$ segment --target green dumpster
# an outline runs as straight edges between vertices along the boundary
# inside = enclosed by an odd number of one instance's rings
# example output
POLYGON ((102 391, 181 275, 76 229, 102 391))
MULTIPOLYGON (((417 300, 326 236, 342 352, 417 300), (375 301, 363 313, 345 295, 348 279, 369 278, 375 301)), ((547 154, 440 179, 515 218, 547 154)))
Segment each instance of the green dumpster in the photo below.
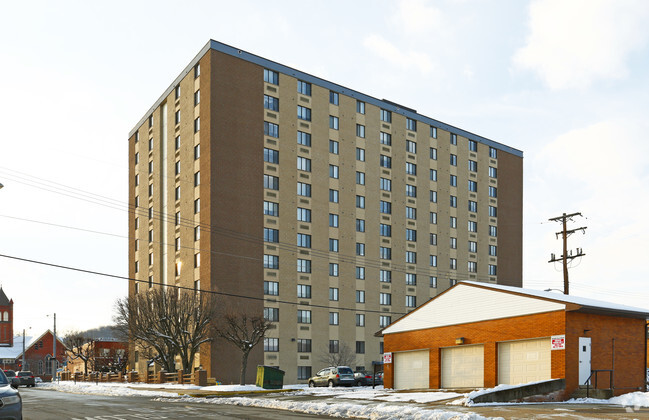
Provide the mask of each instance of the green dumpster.
POLYGON ((270 366, 258 365, 257 370, 256 382, 256 386, 261 387, 265 389, 283 389, 283 380, 285 372, 274 366, 270 366))

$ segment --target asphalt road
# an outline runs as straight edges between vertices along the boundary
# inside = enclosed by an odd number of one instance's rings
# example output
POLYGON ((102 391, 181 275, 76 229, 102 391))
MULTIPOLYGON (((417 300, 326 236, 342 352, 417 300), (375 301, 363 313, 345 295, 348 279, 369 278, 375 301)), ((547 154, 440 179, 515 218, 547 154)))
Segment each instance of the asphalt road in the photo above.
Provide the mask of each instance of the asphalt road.
POLYGON ((23 420, 112 420, 153 419, 261 419, 267 420, 294 419, 321 419, 330 417, 289 412, 291 411, 251 407, 242 407, 230 405, 198 404, 189 404, 160 401, 154 401, 149 397, 127 397, 72 394, 35 388, 20 388, 20 392, 23 399, 23 420))
MULTIPOLYGON (((74 420, 121 420, 144 419, 257 419, 261 420, 298 419, 322 419, 331 417, 272 409, 229 405, 176 402, 161 400, 153 401, 151 397, 82 395, 66 393, 44 389, 35 388, 20 388, 24 405, 23 414, 25 420, 61 419, 74 420)), ((528 404, 481 406, 477 407, 448 406, 443 402, 416 405, 431 409, 467 413, 474 413, 487 417, 500 417, 508 420, 527 419, 637 419, 649 419, 649 408, 639 408, 600 404, 528 404)), ((246 396, 254 398, 300 402, 324 402, 330 404, 341 404, 340 399, 324 395, 273 394, 269 395, 246 396)), ((382 404, 378 401, 345 399, 343 403, 354 403, 364 405, 382 404)), ((400 402, 393 405, 410 406, 415 403, 400 402)))

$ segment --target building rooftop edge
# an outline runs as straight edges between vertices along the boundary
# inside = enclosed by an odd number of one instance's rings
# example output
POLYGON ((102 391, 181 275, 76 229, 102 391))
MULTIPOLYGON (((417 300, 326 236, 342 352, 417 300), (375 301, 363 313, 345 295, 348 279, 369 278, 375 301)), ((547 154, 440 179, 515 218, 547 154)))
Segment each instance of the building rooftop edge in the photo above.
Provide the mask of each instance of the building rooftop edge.
POLYGON ((379 99, 293 68, 214 40, 210 39, 206 44, 184 69, 180 74, 147 111, 129 133, 129 138, 133 135, 152 113, 163 102, 176 86, 194 67, 209 50, 213 50, 230 55, 275 71, 283 73, 334 91, 366 102, 382 108, 462 136, 469 139, 479 142, 522 158, 524 153, 520 150, 506 145, 457 127, 434 119, 418 113, 411 109, 386 99, 379 99))

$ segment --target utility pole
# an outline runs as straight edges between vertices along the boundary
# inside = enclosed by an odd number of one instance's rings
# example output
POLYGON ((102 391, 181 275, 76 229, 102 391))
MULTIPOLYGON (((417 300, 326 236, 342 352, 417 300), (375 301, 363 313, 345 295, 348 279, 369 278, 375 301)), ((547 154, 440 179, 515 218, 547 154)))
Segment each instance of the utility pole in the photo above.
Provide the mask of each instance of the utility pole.
POLYGON ((552 263, 555 262, 562 261, 563 266, 564 288, 564 294, 568 296, 569 291, 568 262, 575 258, 586 255, 581 248, 577 248, 577 251, 574 256, 571 250, 568 254, 567 243, 567 239, 571 234, 581 230, 584 235, 587 227, 582 227, 569 230, 567 228, 567 220, 572 221, 574 216, 583 216, 578 211, 577 213, 567 214, 565 213, 561 216, 552 218, 548 221, 556 221, 562 223, 562 231, 555 234, 557 238, 562 234, 563 248, 563 253, 560 258, 556 258, 555 254, 551 254, 551 258, 548 262, 552 263))

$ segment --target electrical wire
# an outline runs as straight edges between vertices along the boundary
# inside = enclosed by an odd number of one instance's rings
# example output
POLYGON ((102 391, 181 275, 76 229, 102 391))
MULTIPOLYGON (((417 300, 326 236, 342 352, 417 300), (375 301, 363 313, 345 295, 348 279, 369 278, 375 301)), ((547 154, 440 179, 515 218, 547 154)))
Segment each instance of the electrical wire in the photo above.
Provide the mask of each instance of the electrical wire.
MULTIPOLYGON (((196 289, 192 287, 168 284, 146 280, 142 280, 124 276, 73 267, 31 259, 1 254, 0 253, 0 257, 35 264, 78 272, 123 280, 127 280, 130 282, 161 286, 174 288, 178 290, 185 290, 193 292, 197 292, 227 297, 232 297, 258 301, 286 304, 298 306, 306 306, 314 308, 332 309, 359 312, 359 309, 355 308, 338 307, 334 308, 328 305, 322 305, 282 300, 271 298, 258 297, 201 289, 196 289)), ((405 313, 376 310, 365 309, 360 312, 399 315, 405 315, 405 313)))

